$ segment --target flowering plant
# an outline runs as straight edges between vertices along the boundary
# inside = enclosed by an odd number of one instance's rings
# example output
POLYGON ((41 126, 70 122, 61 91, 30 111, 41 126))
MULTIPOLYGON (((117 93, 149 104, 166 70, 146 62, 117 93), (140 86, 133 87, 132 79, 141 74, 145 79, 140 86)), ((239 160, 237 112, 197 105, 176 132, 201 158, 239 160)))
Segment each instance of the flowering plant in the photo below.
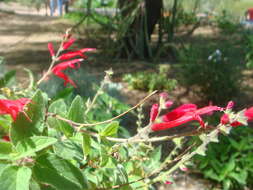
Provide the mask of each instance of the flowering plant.
MULTIPOLYGON (((46 93, 36 87, 53 74, 65 81, 64 85, 71 85, 78 88, 76 84, 64 71, 68 69, 78 69, 83 60, 87 58, 83 53, 96 50, 89 48, 63 53, 76 41, 67 32, 56 54, 53 48, 53 44, 49 43, 48 48, 52 58, 52 62, 48 70, 37 83, 20 93, 15 89, 10 88, 11 94, 6 93, 0 100, 0 121, 1 131, 0 150, 0 189, 20 190, 37 189, 75 190, 88 189, 146 189, 159 182, 169 185, 173 183, 173 172, 180 168, 183 172, 188 170, 183 166, 195 155, 199 154, 204 155, 209 142, 218 142, 218 136, 221 132, 228 135, 233 126, 244 125, 253 118, 252 108, 235 114, 232 110, 233 103, 229 102, 227 107, 223 108, 218 106, 212 105, 201 108, 194 104, 184 104, 161 116, 162 111, 171 107, 174 103, 169 100, 166 93, 160 94, 160 102, 151 107, 149 124, 144 127, 138 129, 137 133, 131 136, 125 134, 120 122, 120 118, 136 108, 140 107, 148 98, 157 92, 153 92, 134 106, 111 118, 99 122, 95 116, 106 110, 101 110, 97 105, 98 98, 104 94, 104 85, 110 82, 111 71, 107 71, 99 89, 93 98, 85 103, 81 95, 74 98, 69 106, 64 99, 51 100, 46 93), (165 136, 154 136, 155 132, 192 124, 195 120, 200 127, 193 127, 191 132, 177 134, 165 136), (200 137, 201 143, 185 148, 182 143, 185 136, 196 136, 200 137), (206 123, 203 117, 209 117, 217 113, 221 113, 221 121, 215 128, 206 123), (174 149, 162 151, 160 146, 156 147, 151 143, 155 142, 168 141, 174 141, 174 149)), ((143 114, 139 113, 141 119, 143 114)), ((140 120, 138 126, 142 125, 140 120)))

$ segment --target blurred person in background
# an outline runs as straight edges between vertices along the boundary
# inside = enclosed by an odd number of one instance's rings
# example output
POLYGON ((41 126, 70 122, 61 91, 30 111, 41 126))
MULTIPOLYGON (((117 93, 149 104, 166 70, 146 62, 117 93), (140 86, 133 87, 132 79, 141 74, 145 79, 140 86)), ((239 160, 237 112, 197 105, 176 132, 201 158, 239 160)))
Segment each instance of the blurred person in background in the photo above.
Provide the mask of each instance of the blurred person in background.
POLYGON ((50 16, 53 16, 55 12, 56 8, 56 5, 58 10, 58 15, 61 16, 62 16, 63 12, 63 4, 65 7, 65 11, 67 14, 69 5, 69 0, 50 0, 50 16))
POLYGON ((253 22, 253 8, 249 8, 245 13, 246 21, 248 21, 253 22))

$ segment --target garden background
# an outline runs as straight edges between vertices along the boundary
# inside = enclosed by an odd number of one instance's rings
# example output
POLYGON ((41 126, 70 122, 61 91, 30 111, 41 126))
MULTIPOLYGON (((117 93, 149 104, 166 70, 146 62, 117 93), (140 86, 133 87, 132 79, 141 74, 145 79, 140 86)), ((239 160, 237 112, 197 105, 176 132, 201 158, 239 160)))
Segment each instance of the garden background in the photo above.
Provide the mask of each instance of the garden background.
MULTIPOLYGON (((220 134, 218 143, 211 142, 203 155, 194 155, 192 160, 178 166, 178 170, 171 169, 187 153, 198 152, 196 147, 200 146, 202 132, 198 122, 192 122, 155 133, 158 137, 173 136, 172 140, 164 140, 153 143, 148 141, 137 145, 117 145, 117 141, 112 144, 108 143, 106 138, 115 137, 129 138, 146 126, 151 124, 150 111, 155 103, 163 104, 160 93, 164 92, 168 93, 167 99, 173 102, 172 109, 181 105, 190 104, 200 107, 215 105, 225 108, 228 114, 236 121, 237 115, 244 115, 253 104, 252 96, 253 88, 253 23, 246 23, 245 13, 253 4, 250 0, 191 0, 132 0, 77 0, 69 3, 69 12, 59 16, 56 9, 54 16, 49 16, 48 1, 40 0, 0 1, 0 83, 2 99, 16 99, 25 97, 44 102, 44 108, 47 114, 41 117, 45 119, 42 130, 26 137, 34 142, 36 148, 18 142, 26 139, 15 136, 13 131, 18 125, 18 121, 7 115, 0 115, 0 135, 3 139, 0 143, 0 189, 138 189, 253 189, 253 155, 252 151, 253 139, 253 132, 250 125, 233 128, 229 135, 220 134), (83 48, 94 48, 80 53, 85 53, 84 61, 78 69, 63 70, 74 82, 76 86, 70 84, 64 85, 62 78, 53 71, 54 75, 47 74, 51 61, 54 62, 54 55, 48 51, 48 43, 52 43, 55 49, 62 41, 66 43, 73 37, 65 37, 71 33, 75 40, 69 51, 74 52, 83 48), (128 112, 107 125, 102 124, 81 136, 70 130, 71 121, 87 124, 110 120, 124 112, 128 112), (68 122, 56 123, 53 113, 68 119, 68 122), (43 166, 46 162, 67 166, 60 168, 48 168, 43 166), (38 174, 42 171, 56 173, 48 178, 38 174), (226 107, 229 101, 236 102, 232 112, 226 107), (20 182, 19 175, 26 173, 24 183, 20 182), (13 176, 13 180, 5 180, 9 174, 13 176), (147 101, 146 96, 157 90, 147 101), (86 182, 81 182, 82 175, 86 176, 86 182), (66 186, 56 183, 59 179, 66 186), (65 170, 70 173, 64 177, 65 170), (12 137, 6 142, 6 136, 12 137), (43 101, 41 96, 48 96, 43 101), (65 179, 59 177, 61 172, 65 179), (83 115, 78 118, 72 115, 83 115), (137 109, 131 110, 135 104, 137 109), (37 144, 37 140, 45 144, 37 144)), ((207 130, 202 133, 206 134, 220 124, 221 114, 214 114, 205 118, 207 130)), ((28 117, 33 117, 29 111, 37 108, 28 108, 28 117)), ((165 109, 158 112, 162 115, 166 113, 165 109)), ((66 53, 69 48, 63 49, 62 53, 66 53)), ((245 123, 244 117, 240 123, 245 123)))

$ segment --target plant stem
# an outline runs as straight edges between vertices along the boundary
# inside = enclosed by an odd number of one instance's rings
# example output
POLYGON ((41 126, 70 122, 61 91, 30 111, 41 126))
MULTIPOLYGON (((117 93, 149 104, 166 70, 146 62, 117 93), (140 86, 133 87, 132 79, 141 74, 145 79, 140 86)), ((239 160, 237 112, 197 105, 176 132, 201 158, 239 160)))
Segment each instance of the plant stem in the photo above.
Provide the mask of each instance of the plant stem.
POLYGON ((81 123, 75 122, 65 118, 53 113, 48 113, 48 115, 56 118, 63 121, 67 122, 73 126, 75 127, 79 127, 80 130, 83 127, 89 127, 98 125, 103 124, 109 123, 123 116, 136 108, 142 104, 149 98, 154 95, 157 91, 154 91, 143 99, 137 104, 131 108, 124 112, 120 114, 119 115, 107 120, 101 122, 93 123, 81 123))

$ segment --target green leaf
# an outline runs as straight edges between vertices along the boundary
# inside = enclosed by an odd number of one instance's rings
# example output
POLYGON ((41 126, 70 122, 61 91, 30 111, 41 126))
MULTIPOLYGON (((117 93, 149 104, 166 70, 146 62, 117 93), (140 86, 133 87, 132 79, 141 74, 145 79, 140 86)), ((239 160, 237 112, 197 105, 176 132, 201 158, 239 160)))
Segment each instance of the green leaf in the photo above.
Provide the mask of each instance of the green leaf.
POLYGON ((119 164, 118 163, 117 168, 118 172, 121 183, 124 184, 128 183, 128 175, 123 165, 119 164))
MULTIPOLYGON (((53 187, 48 185, 42 185, 41 188, 41 190, 55 190, 57 189, 53 187)), ((32 188, 31 190, 33 190, 32 188)))
POLYGON ((77 160, 82 161, 83 157, 83 153, 82 148, 79 144, 68 139, 64 139, 66 140, 60 141, 53 146, 54 148, 54 152, 59 156, 63 158, 71 160, 72 159, 73 159, 77 160))
POLYGON ((0 141, 0 160, 3 159, 10 159, 10 155, 9 154, 13 151, 12 148, 12 144, 9 142, 0 141))
POLYGON ((81 97, 80 96, 76 96, 74 100, 72 102, 68 112, 68 119, 69 119, 75 122, 83 123, 84 121, 84 103, 81 97))
POLYGON ((231 180, 229 179, 225 179, 222 184, 223 184, 223 189, 225 190, 229 190, 231 185, 231 180))
POLYGON ((70 97, 72 93, 74 88, 72 87, 68 88, 65 88, 56 94, 54 98, 53 97, 53 101, 60 99, 65 99, 69 97, 69 95, 70 97))
POLYGON ((82 134, 83 136, 83 143, 82 141, 83 152, 85 156, 88 156, 90 152, 91 148, 91 138, 89 134, 84 133, 82 134))
POLYGON ((0 155, 3 154, 8 154, 12 152, 12 144, 10 142, 0 141, 0 155))
POLYGON ((31 137, 24 139, 17 144, 16 149, 18 153, 14 158, 16 160, 24 157, 31 156, 32 156, 37 152, 45 148, 46 148, 51 145, 55 144, 57 141, 57 139, 51 137, 41 136, 33 136, 35 137, 31 137))
POLYGON ((73 164, 68 161, 54 155, 43 155, 36 160, 36 164, 33 168, 34 176, 35 174, 36 179, 42 183, 46 183, 50 185, 59 190, 69 190, 71 189, 76 190, 87 189, 87 185, 84 177, 81 172, 79 168, 75 167, 73 164))
POLYGON ((31 178, 31 173, 32 175, 31 169, 25 166, 20 167, 16 166, 10 166, 6 168, 5 168, 0 177, 0 188, 4 190, 29 190, 29 182, 31 178))
POLYGON ((12 70, 8 72, 0 79, 0 88, 7 86, 10 81, 15 77, 16 71, 14 70, 12 70))
POLYGON ((9 115, 5 115, 5 116, 0 118, 0 124, 1 128, 5 131, 9 131, 9 129, 12 123, 12 119, 9 115))
POLYGON ((243 185, 246 185, 246 183, 248 175, 247 171, 243 170, 239 170, 241 171, 236 173, 234 172, 229 173, 229 174, 228 176, 234 179, 239 183, 243 185))
POLYGON ((41 189, 38 183, 33 179, 31 179, 29 187, 30 190, 41 190, 41 189))
POLYGON ((152 158, 152 160, 156 162, 156 163, 160 161, 162 153, 161 149, 163 148, 161 146, 157 146, 159 147, 155 148, 155 150, 151 153, 150 158, 152 158))
POLYGON ((30 69, 24 68, 24 69, 28 74, 30 81, 29 79, 30 82, 28 88, 29 89, 31 90, 35 85, 34 78, 32 71, 30 69))
POLYGON ((20 141, 28 137, 34 136, 37 135, 41 135, 44 128, 44 123, 45 111, 46 101, 42 94, 43 93, 39 90, 38 90, 33 97, 31 103, 30 103, 25 107, 27 107, 27 111, 26 112, 30 120, 26 117, 24 113, 20 113, 17 118, 16 121, 14 121, 10 131, 10 135, 13 143, 15 145, 20 141))
POLYGON ((58 99, 60 100, 57 100, 50 104, 49 109, 48 107, 48 112, 53 113, 59 114, 63 116, 65 116, 63 115, 67 112, 67 108, 66 104, 63 99, 58 99))
POLYGON ((109 124, 104 128, 100 134, 100 135, 105 137, 108 136, 112 136, 116 134, 117 134, 119 127, 119 122, 115 121, 109 124))
POLYGON ((6 167, 9 167, 9 165, 5 163, 0 163, 0 177, 3 171, 4 171, 6 167))
MULTIPOLYGON (((65 136, 70 136, 73 132, 73 130, 71 126, 70 126, 65 122, 60 120, 53 117, 49 117, 47 121, 50 127, 58 130, 64 133, 65 136)), ((61 99, 54 101, 49 107, 48 112, 57 114, 63 117, 66 117, 67 109, 67 107, 63 99, 61 99)))
POLYGON ((220 177, 223 179, 221 180, 225 179, 230 172, 233 171, 236 165, 235 166, 235 161, 232 157, 229 161, 230 162, 225 163, 220 171, 220 177))

